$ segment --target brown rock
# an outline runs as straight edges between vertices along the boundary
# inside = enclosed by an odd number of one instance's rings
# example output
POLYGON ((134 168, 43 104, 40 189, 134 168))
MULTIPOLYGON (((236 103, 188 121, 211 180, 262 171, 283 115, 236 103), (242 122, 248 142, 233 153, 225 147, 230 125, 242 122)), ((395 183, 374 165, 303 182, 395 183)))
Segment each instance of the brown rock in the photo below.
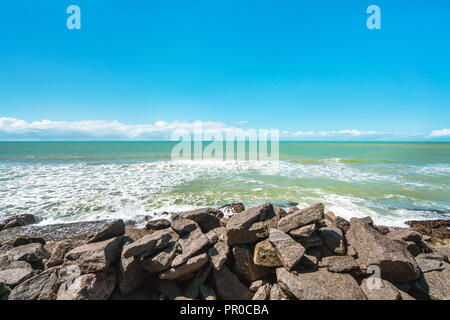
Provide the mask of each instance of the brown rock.
POLYGON ((285 268, 277 268, 277 280, 282 289, 290 294, 300 300, 366 300, 366 297, 359 287, 355 279, 351 276, 347 274, 331 273, 324 269, 320 269, 316 272, 310 273, 301 273, 297 275, 290 273, 285 268))
POLYGON ((231 204, 227 204, 223 206, 219 207, 219 209, 223 209, 227 211, 230 211, 234 213, 239 213, 243 211, 245 211, 245 206, 241 203, 235 203, 231 204))
POLYGON ((123 249, 123 254, 125 258, 129 258, 133 256, 147 255, 151 255, 155 250, 162 249, 168 246, 169 242, 178 240, 178 235, 174 233, 171 229, 168 228, 166 229, 159 230, 147 235, 146 235, 134 242, 125 245, 123 249))
POLYGON ((174 267, 164 272, 160 273, 159 277, 160 279, 171 280, 178 279, 186 275, 194 272, 198 270, 207 263, 208 259, 208 255, 205 253, 198 255, 191 258, 184 264, 174 267))
POLYGON ((262 286, 266 284, 266 282, 267 281, 259 279, 261 280, 256 280, 251 283, 249 289, 251 292, 255 292, 262 286))
POLYGON ((297 208, 292 210, 289 214, 281 219, 278 223, 278 229, 284 232, 290 232, 290 231, 315 222, 320 220, 324 218, 324 208, 323 204, 319 203, 310 207, 301 210, 297 208))
POLYGON ((401 296, 400 292, 394 285, 387 281, 382 279, 378 279, 380 286, 379 288, 376 287, 376 283, 371 283, 371 279, 366 278, 362 281, 361 288, 364 293, 369 300, 401 300, 401 296))
POLYGON ((184 296, 188 298, 195 299, 198 297, 200 290, 201 287, 204 283, 209 274, 210 274, 211 266, 209 263, 206 263, 201 269, 196 272, 196 274, 194 278, 189 285, 186 290, 184 296))
POLYGON ((344 236, 342 230, 336 227, 332 226, 327 226, 319 229, 318 235, 326 246, 333 254, 338 255, 346 255, 346 244, 344 236))
POLYGON ((69 284, 65 283, 61 284, 58 291, 56 300, 105 300, 109 298, 114 290, 117 280, 117 275, 113 270, 109 269, 101 272, 86 274, 77 277, 74 281, 69 284))
POLYGON ((229 249, 228 245, 224 242, 222 241, 218 241, 213 247, 208 250, 208 255, 212 265, 215 269, 220 270, 223 266, 227 259, 228 253, 229 253, 229 249))
POLYGON ((63 264, 65 254, 74 248, 74 246, 73 242, 65 240, 64 240, 60 242, 53 248, 53 250, 50 259, 47 261, 46 266, 48 268, 63 264))
POLYGON ((400 229, 392 231, 387 234, 387 237, 395 241, 406 241, 417 242, 421 240, 422 238, 421 234, 414 230, 403 228, 404 229, 400 229))
POLYGON ((415 287, 422 292, 427 295, 433 300, 450 300, 450 268, 447 268, 441 271, 433 271, 425 273, 422 273, 418 281, 415 282, 415 287))
POLYGON ((209 231, 209 232, 205 234, 209 241, 210 245, 214 245, 216 243, 220 240, 226 242, 226 228, 224 227, 220 227, 209 231))
POLYGON ((20 261, 25 261, 30 263, 41 262, 42 260, 50 257, 50 255, 44 247, 39 243, 32 243, 14 248, 7 253, 12 259, 20 261))
POLYGON ((155 231, 164 229, 169 228, 171 227, 171 223, 169 220, 163 219, 156 219, 158 220, 154 220, 148 221, 145 228, 146 230, 155 231))
POLYGON ((412 227, 416 231, 424 235, 428 235, 434 237, 438 239, 450 239, 450 220, 431 220, 429 221, 407 221, 406 224, 412 227))
POLYGON ((322 239, 315 233, 310 236, 311 237, 299 238, 298 241, 304 248, 310 248, 319 247, 323 245, 322 239))
POLYGON ((140 263, 141 268, 150 273, 155 273, 163 271, 168 269, 171 265, 171 263, 176 255, 177 243, 176 241, 170 241, 167 247, 160 252, 154 253, 153 255, 145 257, 140 263))
POLYGON ((2 226, 2 228, 0 228, 0 230, 3 230, 16 227, 20 227, 38 223, 38 218, 31 214, 20 214, 22 215, 18 215, 10 217, 5 218, 0 222, 2 226))
MULTIPOLYGON (((122 253, 121 256, 119 266, 119 288, 122 295, 126 295, 138 288, 147 276, 147 274, 142 268, 138 260, 133 257, 125 258, 122 253)), ((129 238, 124 241, 132 241, 129 238)))
POLYGON ((11 292, 8 299, 11 300, 54 300, 56 296, 56 292, 58 288, 58 278, 56 273, 58 266, 47 270, 36 275, 26 280, 14 288, 11 292))
POLYGON ((419 275, 419 269, 413 257, 406 249, 379 232, 371 226, 358 219, 352 218, 350 222, 351 226, 346 235, 347 241, 356 251, 358 255, 358 261, 363 271, 367 269, 369 265, 378 265, 381 270, 381 278, 397 283, 402 283, 411 281, 417 279, 419 275))
POLYGON ((170 300, 174 300, 179 297, 181 297, 182 293, 181 289, 179 288, 177 284, 171 281, 165 280, 163 280, 159 282, 157 290, 170 300))
POLYGON ((30 268, 15 268, 17 269, 12 269, 0 270, 0 283, 2 283, 11 288, 13 288, 21 283, 26 280, 32 277, 34 274, 33 270, 30 268))
POLYGON ((290 237, 285 233, 279 230, 275 229, 270 229, 269 236, 269 240, 275 248, 277 255, 284 267, 288 270, 292 270, 299 262, 305 252, 305 248, 300 244, 296 242, 290 237))
POLYGON ((295 238, 307 238, 313 235, 313 234, 316 230, 316 225, 314 224, 310 224, 290 231, 290 235, 294 237, 295 238))
POLYGON ((268 239, 266 239, 256 244, 254 251, 253 261, 255 265, 266 267, 274 267, 283 266, 276 252, 275 248, 268 239))
POLYGON ((21 236, 19 236, 3 243, 1 244, 4 245, 10 245, 14 247, 16 247, 33 243, 41 243, 39 244, 44 245, 47 243, 46 242, 43 238, 39 237, 21 236))
POLYGON ((199 228, 198 224, 194 221, 190 219, 187 219, 177 214, 173 214, 171 218, 172 219, 172 223, 171 228, 180 235, 184 235, 185 234, 193 231, 199 228))
POLYGON ((201 228, 203 233, 206 233, 211 230, 216 228, 221 227, 220 220, 223 216, 223 214, 220 210, 211 208, 201 208, 203 209, 198 209, 187 212, 184 216, 184 218, 192 220, 196 222, 201 228))
POLYGON ((100 242, 91 243, 80 246, 73 249, 66 254, 64 263, 69 265, 74 264, 78 265, 82 273, 90 273, 104 270, 111 266, 120 256, 120 249, 122 245, 122 237, 118 237, 100 242))
POLYGON ((270 292, 270 300, 289 300, 289 298, 284 292, 281 287, 278 283, 276 283, 272 285, 270 292))
POLYGON ((6 255, 2 255, 1 257, 0 255, 0 270, 17 269, 32 269, 32 267, 28 262, 24 261, 19 261, 13 260, 10 256, 6 255))
POLYGON ((217 292, 220 298, 226 300, 251 300, 253 296, 252 292, 244 285, 240 282, 236 275, 234 275, 225 265, 221 270, 217 270, 213 269, 213 272, 217 290, 217 292))
POLYGON ((359 266, 357 262, 353 257, 347 256, 330 256, 328 257, 324 257, 319 265, 322 267, 326 267, 328 271, 333 272, 342 273, 342 272, 346 273, 359 270, 359 266))
POLYGON ((234 271, 240 276, 244 279, 250 282, 260 279, 269 273, 271 269, 264 268, 254 264, 253 261, 253 255, 251 250, 245 245, 237 245, 232 248, 234 259, 235 257, 234 271))
POLYGON ((92 243, 107 240, 115 237, 122 236, 125 234, 125 223, 120 219, 116 220, 112 220, 110 221, 104 226, 92 235, 90 236, 86 239, 86 243, 92 243))
POLYGON ((182 254, 175 257, 170 266, 175 267, 186 262, 189 258, 200 252, 204 249, 209 245, 209 239, 201 232, 200 228, 195 229, 195 230, 181 236, 178 242, 182 250, 182 254))
POLYGON ((254 295, 252 299, 253 300, 269 300, 270 296, 270 292, 271 286, 270 284, 266 284, 262 286, 261 286, 254 295))

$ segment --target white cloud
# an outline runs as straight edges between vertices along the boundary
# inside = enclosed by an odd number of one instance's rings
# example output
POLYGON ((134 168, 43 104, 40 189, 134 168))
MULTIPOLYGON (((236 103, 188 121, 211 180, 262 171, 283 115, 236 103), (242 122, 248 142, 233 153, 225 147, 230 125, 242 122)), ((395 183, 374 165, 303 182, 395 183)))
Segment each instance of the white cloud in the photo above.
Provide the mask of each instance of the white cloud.
POLYGON ((450 129, 448 128, 447 128, 440 130, 436 130, 432 131, 430 135, 428 136, 431 138, 439 138, 450 137, 450 129))

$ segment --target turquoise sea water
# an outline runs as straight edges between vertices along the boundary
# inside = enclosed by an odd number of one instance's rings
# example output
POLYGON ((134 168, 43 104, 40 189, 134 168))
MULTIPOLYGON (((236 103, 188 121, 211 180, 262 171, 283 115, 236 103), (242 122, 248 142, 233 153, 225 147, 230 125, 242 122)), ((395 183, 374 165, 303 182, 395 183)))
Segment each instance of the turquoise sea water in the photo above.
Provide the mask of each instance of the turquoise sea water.
POLYGON ((326 209, 347 218, 355 216, 371 216, 376 223, 388 225, 402 225, 406 220, 421 219, 450 218, 450 142, 407 143, 385 142, 280 142, 280 152, 279 161, 170 161, 170 153, 176 142, 0 142, 0 217, 23 213, 31 213, 43 218, 42 223, 87 220, 116 217, 140 220, 147 216, 156 217, 165 216, 165 212, 181 212, 194 208, 208 206, 218 206, 233 202, 242 202, 248 206, 268 201, 287 208, 293 203, 303 207, 319 201, 325 203, 326 209))

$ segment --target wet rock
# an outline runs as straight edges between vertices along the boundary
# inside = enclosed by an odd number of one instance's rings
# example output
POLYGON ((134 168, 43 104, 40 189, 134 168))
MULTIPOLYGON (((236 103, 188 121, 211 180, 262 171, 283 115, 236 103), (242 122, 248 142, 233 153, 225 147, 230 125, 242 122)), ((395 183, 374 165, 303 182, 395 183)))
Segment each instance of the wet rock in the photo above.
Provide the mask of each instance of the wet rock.
POLYGON ((275 229, 270 229, 269 234, 269 239, 270 243, 274 246, 278 257, 283 265, 287 270, 292 270, 299 262, 305 252, 305 248, 300 244, 293 240, 290 236, 283 232, 279 230, 275 229))
POLYGON ((407 241, 414 242, 414 243, 419 241, 422 239, 422 235, 416 231, 411 229, 403 228, 405 229, 400 229, 392 231, 391 232, 387 234, 387 237, 395 241, 402 241, 409 242, 407 241))
POLYGON ((233 213, 239 213, 243 211, 245 211, 245 206, 241 203, 235 203, 231 204, 227 204, 223 206, 222 206, 218 208, 226 211, 229 211, 233 213))
POLYGON ((102 241, 110 239, 115 237, 122 236, 125 234, 125 223, 120 219, 118 220, 113 220, 109 221, 106 225, 101 228, 94 234, 90 236, 86 239, 86 243, 90 243, 102 241))
POLYGON ((75 244, 71 241, 66 240, 59 242, 53 249, 51 256, 47 262, 46 263, 46 267, 49 268, 59 265, 63 264, 65 254, 74 248, 75 244))
POLYGON ((229 249, 228 245, 224 242, 222 241, 218 241, 213 247, 208 250, 208 254, 210 261, 212 265, 215 269, 220 270, 223 266, 227 259, 228 253, 229 253, 229 249))
POLYGON ((199 228, 198 224, 194 221, 190 219, 187 219, 177 214, 173 214, 171 218, 172 219, 172 223, 171 228, 180 235, 184 235, 185 234, 193 231, 199 228))
POLYGON ((74 264, 78 265, 82 273, 91 273, 104 270, 111 266, 119 257, 122 244, 122 237, 117 237, 115 238, 99 242, 86 244, 75 248, 71 250, 66 254, 64 263, 69 265, 74 264))
POLYGON ((77 277, 74 281, 69 284, 65 283, 61 284, 58 291, 56 300, 107 300, 112 294, 116 285, 117 279, 117 273, 113 270, 109 269, 101 272, 86 274, 77 277))
POLYGON ((296 239, 304 248, 310 248, 319 247, 323 245, 322 239, 315 233, 308 237, 296 239))
POLYGON ((271 288, 270 293, 269 299, 272 300, 289 300, 289 298, 284 292, 281 287, 278 283, 274 283, 271 288))
POLYGON ((39 243, 32 243, 14 248, 7 253, 12 259, 20 261, 25 261, 30 263, 41 262, 42 260, 50 257, 50 255, 46 249, 39 243))
POLYGON ((446 220, 440 219, 442 220, 419 221, 407 221, 406 224, 412 227, 416 231, 424 235, 428 235, 438 239, 450 239, 450 220, 446 220))
POLYGON ((267 203, 262 205, 245 210, 230 217, 226 226, 227 232, 227 239, 228 245, 251 243, 268 236, 267 235, 268 230, 265 222, 275 218, 275 213, 271 204, 267 203))
POLYGON ((208 255, 205 253, 192 257, 184 264, 174 267, 173 267, 166 271, 160 273, 159 278, 161 279, 172 280, 181 278, 186 275, 195 272, 201 268, 207 263, 208 259, 208 255))
POLYGON ((145 257, 140 263, 141 267, 149 273, 155 273, 160 272, 166 270, 170 267, 173 260, 176 254, 177 244, 175 241, 171 241, 166 248, 161 251, 150 256, 145 257))
POLYGON ((220 270, 213 270, 213 273, 216 285, 217 291, 218 296, 222 299, 227 300, 251 300, 253 296, 252 292, 244 285, 240 282, 236 275, 235 275, 225 266, 220 270))
POLYGON ((190 283, 188 287, 186 288, 184 296, 188 298, 195 299, 198 297, 201 286, 203 285, 206 280, 206 279, 210 273, 211 267, 211 265, 207 263, 201 269, 197 271, 194 278, 190 283))
POLYGON ((320 263, 319 266, 327 268, 328 271, 332 272, 343 273, 347 273, 359 270, 359 266, 357 262, 353 257, 347 256, 331 256, 327 257, 324 257, 320 263))
MULTIPOLYGON (((126 295, 138 288, 147 276, 147 273, 143 269, 140 264, 138 260, 133 257, 125 258, 123 254, 121 254, 119 265, 119 288, 122 295, 126 295)), ((124 242, 131 242, 131 238, 125 238, 124 242)))
POLYGON ((221 227, 220 220, 223 216, 223 214, 220 210, 211 208, 202 208, 187 212, 184 216, 184 218, 192 220, 196 222, 200 227, 203 233, 206 233, 211 230, 216 228, 221 227))
POLYGON ((16 269, 12 269, 0 270, 0 283, 2 283, 10 287, 11 288, 13 288, 26 280, 30 278, 34 275, 34 271, 30 268, 14 268, 16 269))
POLYGON ((421 274, 419 280, 415 282, 415 288, 419 290, 428 296, 433 300, 450 300, 450 268, 447 268, 441 271, 433 271, 421 274))
POLYGON ((334 273, 329 272, 324 269, 320 269, 316 272, 310 273, 302 273, 295 275, 282 268, 277 268, 277 281, 284 291, 289 292, 290 295, 300 300, 366 300, 366 297, 359 287, 358 284, 354 278, 348 274, 334 273))
POLYGON ((291 231, 290 230, 290 235, 294 237, 295 238, 307 238, 313 235, 313 234, 316 230, 316 225, 314 224, 310 224, 291 231))
POLYGON ((378 265, 381 270, 381 277, 389 281, 397 283, 402 283, 412 281, 419 277, 419 269, 413 257, 406 249, 379 232, 371 226, 357 219, 352 218, 350 222, 351 226, 346 235, 348 242, 356 251, 358 255, 358 261, 364 272, 370 265, 378 265))
POLYGON ((266 239, 256 244, 254 251, 253 261, 255 265, 266 267, 274 267, 283 266, 276 252, 275 248, 268 239, 266 239))
POLYGON ((175 257, 170 266, 175 267, 186 262, 189 258, 197 254, 203 250, 209 245, 209 241, 207 237, 201 232, 200 228, 196 227, 198 228, 193 231, 188 233, 181 236, 178 242, 182 250, 182 254, 175 257))
POLYGON ((159 230, 147 235, 146 235, 134 242, 125 245, 123 249, 123 254, 126 259, 133 256, 147 255, 151 255, 155 251, 164 248, 168 246, 169 242, 178 240, 178 236, 170 229, 168 228, 166 229, 159 230))
POLYGON ((242 278, 250 282, 260 279, 269 273, 271 270, 254 264, 253 259, 253 254, 251 250, 245 245, 235 245, 232 250, 235 262, 234 266, 234 270, 236 274, 238 274, 242 278))
POLYGON ((278 223, 278 229, 284 232, 290 232, 290 231, 315 222, 320 220, 324 218, 324 208, 323 204, 319 203, 308 208, 302 209, 298 209, 297 207, 293 207, 292 211, 286 216, 281 219, 278 223))
POLYGON ((217 297, 215 291, 210 287, 205 285, 201 285, 203 286, 200 286, 200 295, 203 300, 217 300, 217 297))
POLYGON ((39 222, 38 218, 31 214, 20 214, 22 215, 18 215, 10 217, 4 218, 0 223, 2 227, 0 227, 0 230, 4 230, 17 227, 21 227, 38 223, 39 222))
POLYGON ((159 219, 155 220, 147 221, 145 229, 147 230, 154 231, 165 229, 171 227, 171 223, 169 220, 163 219, 159 219))
POLYGON ((346 242, 342 230, 336 227, 332 226, 327 226, 319 229, 318 235, 326 246, 333 254, 338 255, 346 255, 346 242))
POLYGON ((269 300, 270 296, 270 292, 271 286, 270 284, 266 284, 262 286, 256 291, 256 292, 253 297, 252 300, 269 300))
POLYGON ((361 288, 364 293, 369 300, 401 300, 401 295, 399 290, 392 284, 388 281, 382 279, 378 279, 379 283, 379 289, 375 282, 371 283, 372 279, 366 277, 361 284, 361 288))
POLYGON ((8 300, 54 300, 56 297, 56 293, 58 286, 57 267, 46 270, 28 279, 17 286, 12 290, 9 296, 8 300))

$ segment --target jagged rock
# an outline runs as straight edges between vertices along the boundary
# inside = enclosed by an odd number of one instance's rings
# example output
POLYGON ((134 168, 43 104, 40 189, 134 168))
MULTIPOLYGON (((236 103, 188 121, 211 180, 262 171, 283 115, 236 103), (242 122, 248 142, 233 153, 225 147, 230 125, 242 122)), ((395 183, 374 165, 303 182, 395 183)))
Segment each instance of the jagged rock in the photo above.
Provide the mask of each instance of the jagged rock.
POLYGON ((336 227, 332 226, 327 226, 319 229, 318 233, 323 242, 326 246, 333 254, 338 255, 346 255, 346 244, 344 236, 342 230, 336 227))
POLYGON ((10 293, 10 288, 5 285, 4 283, 0 282, 0 299, 1 301, 2 297, 10 293))
POLYGON ((159 278, 162 279, 171 280, 178 279, 186 275, 194 272, 200 269, 208 260, 208 255, 205 253, 192 257, 184 264, 174 267, 170 268, 170 269, 159 274, 159 278))
POLYGON ((38 223, 39 222, 38 218, 31 214, 20 214, 22 215, 18 215, 10 217, 4 218, 0 223, 2 226, 1 228, 0 226, 0 230, 4 230, 12 228, 17 227, 25 226, 38 223))
POLYGON ((109 298, 114 290, 117 280, 117 273, 113 270, 109 269, 95 273, 84 274, 74 279, 74 281, 68 284, 64 283, 60 285, 57 295, 56 300, 105 300, 109 298))
POLYGON ((86 239, 86 243, 90 243, 102 241, 110 239, 115 237, 122 236, 125 234, 125 223, 120 219, 116 220, 113 220, 108 223, 100 229, 94 234, 90 236, 86 239))
POLYGON ((233 213, 239 213, 243 211, 245 211, 245 206, 241 203, 234 203, 232 204, 227 204, 218 208, 219 210, 222 209, 227 211, 231 211, 233 213))
POLYGON ((217 297, 215 291, 210 287, 205 285, 201 285, 203 286, 200 286, 200 295, 203 300, 217 300, 217 297))
POLYGON ((350 227, 350 223, 345 219, 339 216, 335 216, 333 212, 327 212, 325 215, 325 220, 331 224, 332 225, 337 227, 343 231, 343 233, 346 233, 350 227))
POLYGON ((269 221, 275 217, 275 213, 271 204, 267 203, 259 206, 254 207, 233 215, 228 221, 226 226, 227 232, 227 239, 228 245, 240 244, 256 242, 259 239, 267 237, 267 231, 266 221, 269 221))
POLYGON ((290 231, 289 234, 295 238, 306 238, 312 236, 313 234, 316 230, 316 225, 314 224, 310 224, 290 231))
POLYGON ((276 284, 273 284, 270 290, 270 300, 289 300, 289 298, 284 292, 281 287, 278 283, 274 283, 276 284))
POLYGON ((392 231, 387 234, 387 237, 395 241, 403 241, 408 242, 406 241, 416 242, 420 241, 422 239, 422 235, 416 231, 415 231, 411 229, 403 228, 404 229, 400 229, 392 231))
POLYGON ((321 261, 319 265, 319 266, 324 267, 326 267, 328 271, 333 272, 341 273, 344 272, 346 273, 359 270, 359 266, 357 262, 353 257, 347 256, 330 256, 328 257, 324 257, 321 261))
POLYGON ((397 283, 402 283, 411 281, 417 279, 420 273, 417 264, 412 256, 406 249, 379 232, 371 226, 363 222, 359 219, 352 218, 350 222, 351 226, 346 235, 347 241, 356 251, 358 255, 358 262, 364 272, 370 265, 379 265, 382 278, 397 283))
POLYGON ((283 266, 276 252, 275 248, 268 239, 266 239, 256 244, 254 251, 253 261, 255 265, 266 267, 274 267, 283 266))
POLYGON ((154 231, 165 229, 171 227, 171 223, 169 220, 163 219, 159 219, 155 220, 147 221, 145 229, 147 230, 154 231))
POLYGON ((204 249, 209 245, 209 241, 207 237, 201 232, 200 228, 196 227, 198 228, 193 231, 188 233, 181 236, 178 242, 182 250, 182 254, 175 257, 172 261, 171 266, 175 267, 186 262, 189 258, 200 252, 204 249))
POLYGON ((449 267, 449 264, 445 262, 440 260, 434 259, 416 258, 416 261, 419 267, 423 273, 434 271, 438 271, 442 270, 447 267, 449 267))
POLYGON ((217 291, 219 297, 225 300, 251 300, 253 296, 252 292, 244 285, 240 282, 236 275, 234 275, 225 265, 221 270, 217 270, 213 269, 213 273, 216 285, 217 291))
POLYGON ((274 246, 278 257, 283 265, 287 270, 292 270, 299 262, 305 252, 305 248, 300 244, 293 240, 290 236, 283 232, 279 230, 275 229, 270 229, 269 234, 269 239, 270 243, 274 246))
POLYGON ((323 204, 319 203, 308 208, 302 209, 298 209, 297 207, 293 207, 292 211, 286 216, 281 219, 278 223, 278 229, 284 232, 290 232, 290 231, 315 222, 320 220, 324 218, 324 208, 323 204))
POLYGON ((224 242, 222 241, 218 241, 213 247, 208 250, 208 255, 211 262, 211 263, 215 269, 220 270, 223 266, 227 259, 228 253, 229 253, 229 249, 228 245, 224 242))
POLYGON ((415 288, 421 291, 428 296, 433 300, 450 300, 450 268, 447 268, 441 271, 433 271, 421 274, 419 279, 415 283, 415 288))
POLYGON ((416 259, 426 259, 437 260, 447 262, 449 262, 448 256, 443 253, 439 251, 434 251, 436 252, 426 253, 422 253, 417 256, 416 255, 416 259))
POLYGON ((215 244, 220 240, 226 242, 226 228, 224 227, 220 227, 209 231, 209 232, 205 234, 209 241, 210 245, 214 245, 215 244))
POLYGON ((379 283, 380 287, 378 288, 375 286, 377 285, 374 280, 371 284, 372 279, 366 277, 361 284, 361 288, 364 293, 369 300, 401 300, 401 295, 399 290, 392 284, 388 281, 381 279, 377 279, 379 283))
POLYGON ((133 256, 147 255, 151 255, 155 250, 162 249, 168 246, 169 242, 178 240, 178 236, 169 228, 165 229, 159 230, 147 235, 146 235, 134 242, 127 244, 123 247, 123 254, 126 259, 133 256))
POLYGON ((284 268, 277 268, 277 280, 282 289, 290 294, 300 300, 366 300, 366 297, 359 287, 358 284, 354 278, 348 274, 334 273, 329 272, 324 269, 320 269, 316 272, 308 273, 302 273, 295 275, 289 272, 284 268))
POLYGON ((266 275, 271 271, 270 269, 258 266, 253 263, 253 256, 252 252, 246 245, 242 244, 243 245, 238 245, 234 246, 232 250, 235 261, 234 268, 235 273, 236 273, 244 279, 250 282, 257 280, 266 275))
POLYGON ((211 230, 217 228, 221 226, 220 222, 220 218, 222 218, 223 214, 220 210, 211 208, 202 208, 187 212, 184 216, 184 218, 192 220, 196 222, 200 227, 203 233, 206 233, 211 230))
POLYGON ((310 248, 319 247, 323 245, 322 239, 315 233, 308 237, 304 238, 300 238, 297 240, 305 249, 310 248))
POLYGON ((297 270, 306 271, 312 271, 317 269, 317 267, 319 260, 316 256, 308 254, 309 253, 305 252, 299 262, 297 268, 297 270))
MULTIPOLYGON (((147 273, 143 269, 140 264, 138 260, 133 257, 125 258, 123 254, 121 254, 119 265, 119 289, 122 295, 126 295, 138 288, 147 276, 147 273)), ((123 242, 131 242, 131 238, 125 238, 123 242)))
POLYGON ((188 298, 195 299, 198 297, 201 286, 203 285, 210 272, 211 268, 211 265, 207 263, 201 269, 197 271, 195 276, 185 291, 185 292, 184 296, 188 298))
MULTIPOLYGON (((278 218, 277 224, 278 224, 279 220, 284 217, 288 215, 288 213, 283 209, 275 205, 273 205, 274 213, 275 211, 275 216, 279 217, 278 218)), ((276 228, 276 226, 273 227, 276 228)))
POLYGON ((44 245, 46 244, 46 242, 43 238, 39 237, 20 236, 5 242, 1 244, 4 245, 10 245, 14 247, 16 247, 33 243, 41 243, 39 244, 44 245))
POLYGON ((171 218, 172 220, 171 228, 180 235, 184 235, 185 234, 193 231, 199 228, 198 224, 194 221, 190 219, 187 219, 178 214, 173 214, 171 218))
POLYGON ((34 274, 33 270, 30 268, 14 268, 16 269, 12 269, 0 270, 0 283, 3 283, 11 288, 13 288, 21 283, 26 280, 32 277, 34 274))
POLYGON ((70 241, 65 240, 60 242, 53 248, 53 250, 51 256, 47 262, 46 263, 46 267, 49 268, 59 265, 63 264, 65 254, 74 248, 74 243, 70 241))
POLYGON ((253 281, 250 285, 249 289, 251 292, 255 292, 262 286, 266 284, 266 281, 262 280, 255 280, 257 281, 253 281))
POLYGON ((58 288, 58 280, 57 271, 59 267, 54 267, 38 274, 26 280, 14 288, 11 292, 8 299, 11 300, 54 300, 56 296, 56 292, 58 288))
POLYGON ((0 270, 17 269, 23 269, 21 268, 28 269, 32 269, 31 265, 25 261, 17 261, 13 259, 9 256, 7 255, 4 255, 0 256, 0 270))
POLYGON ((271 285, 270 284, 266 284, 262 286, 256 291, 256 292, 253 297, 252 300, 269 300, 270 295, 271 285))
POLYGON ((25 261, 30 263, 41 262, 42 260, 50 257, 50 255, 46 249, 39 243, 32 243, 14 248, 7 253, 12 259, 20 261, 25 261))
POLYGON ((75 248, 71 250, 66 254, 64 263, 69 265, 74 264, 78 265, 82 273, 90 273, 104 270, 111 266, 120 256, 120 249, 122 245, 122 237, 118 237, 100 242, 86 244, 75 248))
POLYGON ((166 270, 170 267, 172 261, 176 254, 177 245, 177 241, 171 241, 166 248, 164 248, 161 252, 155 253, 153 255, 145 257, 140 263, 141 267, 145 270, 150 273, 155 273, 160 272, 166 270))
POLYGON ((416 231, 424 235, 428 235, 438 239, 450 239, 450 221, 448 218, 447 220, 441 219, 442 220, 420 221, 410 221, 404 222, 410 226, 416 231))

